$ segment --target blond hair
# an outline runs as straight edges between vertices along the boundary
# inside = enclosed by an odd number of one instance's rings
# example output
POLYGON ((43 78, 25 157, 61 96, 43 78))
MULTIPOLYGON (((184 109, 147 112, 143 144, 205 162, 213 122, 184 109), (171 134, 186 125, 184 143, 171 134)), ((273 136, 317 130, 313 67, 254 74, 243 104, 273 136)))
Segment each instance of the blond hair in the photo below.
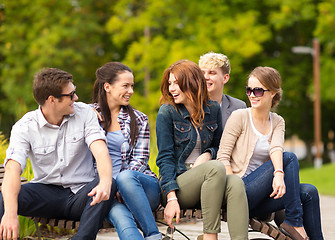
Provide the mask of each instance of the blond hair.
POLYGON ((223 74, 230 74, 231 68, 230 62, 227 56, 223 54, 219 53, 209 52, 200 57, 199 62, 199 66, 202 68, 206 67, 212 69, 216 68, 220 68, 221 69, 223 74))

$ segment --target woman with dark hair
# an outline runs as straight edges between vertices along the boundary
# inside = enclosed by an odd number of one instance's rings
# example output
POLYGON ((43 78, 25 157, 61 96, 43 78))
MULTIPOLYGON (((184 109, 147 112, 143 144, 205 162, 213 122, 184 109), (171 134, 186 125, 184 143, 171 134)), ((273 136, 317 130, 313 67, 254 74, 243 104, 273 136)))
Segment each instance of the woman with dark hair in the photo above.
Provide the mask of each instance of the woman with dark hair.
POLYGON ((319 201, 318 193, 315 187, 309 184, 299 184, 299 163, 294 153, 283 152, 285 125, 284 118, 269 110, 277 106, 282 97, 281 80, 280 75, 276 69, 269 67, 257 67, 250 74, 247 82, 246 93, 251 104, 250 108, 237 110, 232 113, 226 124, 221 140, 217 159, 225 164, 227 174, 233 174, 242 178, 245 184, 248 201, 250 216, 263 216, 285 208, 286 217, 280 228, 295 240, 312 239, 323 239, 321 228, 319 201))
POLYGON ((160 184, 163 191, 164 218, 171 228, 174 216, 179 223, 180 209, 195 208, 201 208, 203 216, 203 236, 199 236, 198 239, 216 239, 220 231, 221 221, 220 215, 222 206, 227 203, 227 218, 230 237, 234 240, 239 239, 244 240, 248 239, 248 210, 244 185, 242 179, 232 175, 226 178, 224 165, 216 160, 216 156, 222 131, 222 120, 220 107, 217 102, 209 100, 205 78, 199 67, 193 61, 183 60, 175 63, 165 70, 161 85, 161 103, 166 103, 161 106, 157 116, 156 129, 158 149, 159 151, 156 162, 160 173, 160 184))
POLYGON ((118 192, 123 202, 119 201, 115 199, 108 215, 108 220, 112 223, 116 230, 120 239, 128 240, 131 239, 161 239, 162 237, 156 225, 152 212, 158 207, 160 200, 160 190, 157 177, 150 169, 148 164, 150 145, 149 124, 147 116, 129 105, 129 101, 133 93, 134 77, 131 69, 122 63, 116 62, 110 62, 97 69, 96 74, 96 80, 94 85, 93 100, 95 108, 102 115, 101 124, 106 133, 107 144, 111 158, 113 162, 113 176, 116 180, 118 192), (137 228, 137 226, 143 231, 144 238, 137 228))

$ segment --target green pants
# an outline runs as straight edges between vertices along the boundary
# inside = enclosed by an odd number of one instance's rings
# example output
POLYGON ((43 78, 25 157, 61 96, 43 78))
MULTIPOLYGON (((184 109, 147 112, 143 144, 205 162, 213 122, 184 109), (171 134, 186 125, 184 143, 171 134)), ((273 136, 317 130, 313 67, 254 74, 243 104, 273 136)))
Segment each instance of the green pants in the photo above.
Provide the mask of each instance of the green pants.
MULTIPOLYGON (((244 240, 248 239, 248 207, 244 184, 242 180, 237 176, 232 175, 226 176, 224 164, 215 160, 211 160, 187 171, 176 178, 179 188, 176 192, 181 209, 197 208, 197 206, 201 206, 203 217, 203 233, 219 233, 221 225, 221 209, 223 205, 227 204, 227 217, 228 227, 231 239, 236 240, 244 240)), ((167 199, 163 199, 163 203, 165 203, 167 199)))

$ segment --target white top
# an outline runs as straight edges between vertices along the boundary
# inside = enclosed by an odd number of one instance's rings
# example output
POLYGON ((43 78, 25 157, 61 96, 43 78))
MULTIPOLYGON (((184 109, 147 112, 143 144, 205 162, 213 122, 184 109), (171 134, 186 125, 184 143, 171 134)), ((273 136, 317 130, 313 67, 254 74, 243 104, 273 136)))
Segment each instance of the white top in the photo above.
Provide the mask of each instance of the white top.
POLYGON ((87 183, 92 181, 95 177, 95 173, 93 165, 93 158, 89 148, 90 144, 96 140, 102 139, 106 141, 104 132, 99 125, 96 114, 91 107, 86 104, 78 102, 74 104, 74 113, 70 115, 65 116, 60 126, 51 124, 47 122, 40 108, 27 113, 18 121, 14 125, 11 132, 10 143, 6 153, 5 165, 9 159, 14 160, 20 164, 23 171, 26 166, 27 158, 31 160, 34 176, 31 182, 36 183, 51 184, 63 186, 65 188, 70 187, 72 192, 76 192, 87 183))
POLYGON ((187 164, 193 164, 200 155, 201 153, 201 141, 199 133, 197 129, 196 128, 197 138, 196 144, 195 146, 191 153, 188 157, 185 162, 187 164))
POLYGON ((269 139, 272 133, 272 123, 271 114, 269 114, 271 125, 271 130, 269 134, 265 135, 261 134, 255 127, 252 120, 252 117, 250 107, 248 110, 252 129, 254 133, 258 136, 258 139, 256 143, 255 148, 251 157, 249 164, 245 173, 242 178, 246 177, 247 176, 256 169, 260 166, 267 160, 268 160, 270 156, 269 153, 270 146, 269 139))

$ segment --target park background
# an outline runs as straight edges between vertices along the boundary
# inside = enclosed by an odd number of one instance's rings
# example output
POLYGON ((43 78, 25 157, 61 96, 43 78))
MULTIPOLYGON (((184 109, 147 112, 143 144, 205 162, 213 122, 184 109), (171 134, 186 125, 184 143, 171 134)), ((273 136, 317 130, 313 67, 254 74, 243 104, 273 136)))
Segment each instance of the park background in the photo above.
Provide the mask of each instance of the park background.
POLYGON ((62 69, 73 74, 79 100, 87 103, 91 102, 92 92, 96 69, 109 61, 119 61, 129 66, 134 72, 135 79, 134 94, 131 99, 131 104, 149 116, 151 135, 151 149, 150 166, 158 174, 158 170, 155 161, 157 154, 155 127, 156 116, 159 108, 160 84, 164 69, 177 60, 188 59, 198 63, 199 56, 210 51, 224 53, 229 57, 232 68, 230 79, 224 90, 225 93, 248 102, 244 90, 248 74, 257 66, 270 66, 279 70, 283 80, 283 98, 276 112, 283 116, 286 122, 286 139, 299 139, 286 144, 287 148, 301 156, 301 181, 316 184, 321 194, 335 195, 335 179, 333 175, 335 168, 331 157, 334 153, 335 111, 335 11, 335 0, 191 0, 0 0, 0 101, 1 161, 3 161, 12 125, 27 112, 38 107, 32 96, 32 82, 34 74, 44 67, 54 67, 62 69), (313 111, 314 94, 313 73, 313 59, 311 54, 295 54, 291 47, 298 46, 312 47, 314 38, 320 41, 321 111, 323 154, 322 152, 323 166, 319 169, 313 169, 313 144, 314 140, 313 111))

